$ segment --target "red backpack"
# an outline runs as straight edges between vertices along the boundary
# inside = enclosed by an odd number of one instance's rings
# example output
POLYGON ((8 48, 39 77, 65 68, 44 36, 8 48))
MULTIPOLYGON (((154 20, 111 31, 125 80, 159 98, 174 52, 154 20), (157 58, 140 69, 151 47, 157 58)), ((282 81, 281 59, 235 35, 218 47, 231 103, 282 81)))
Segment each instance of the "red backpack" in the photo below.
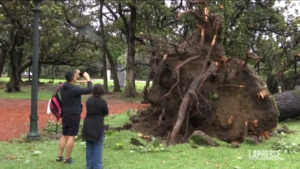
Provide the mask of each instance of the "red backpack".
MULTIPOLYGON (((58 122, 62 115, 62 103, 61 98, 59 94, 59 91, 60 89, 63 84, 60 84, 55 93, 53 93, 53 94, 50 100, 49 99, 48 107, 48 111, 50 110, 53 115, 56 117, 57 122, 58 124, 58 122)), ((57 125, 56 126, 56 134, 57 132, 57 125)), ((50 112, 46 112, 49 113, 50 113, 50 112)))

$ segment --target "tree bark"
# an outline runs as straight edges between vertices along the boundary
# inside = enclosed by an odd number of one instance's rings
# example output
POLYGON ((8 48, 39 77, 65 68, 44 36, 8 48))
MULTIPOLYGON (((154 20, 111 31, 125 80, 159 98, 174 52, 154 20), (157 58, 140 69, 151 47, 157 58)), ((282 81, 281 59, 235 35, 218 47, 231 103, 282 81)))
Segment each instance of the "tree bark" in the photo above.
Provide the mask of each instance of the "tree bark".
POLYGON ((7 82, 7 87, 6 92, 10 93, 11 92, 18 92, 22 91, 20 89, 21 75, 18 70, 20 66, 23 54, 23 49, 21 49, 17 51, 17 47, 19 47, 23 45, 24 43, 24 37, 20 35, 20 34, 17 30, 15 33, 15 30, 11 30, 10 33, 11 46, 9 54, 10 58, 10 68, 11 70, 10 75, 10 79, 8 83, 7 82))
POLYGON ((278 117, 279 122, 281 122, 287 119, 291 118, 295 118, 300 116, 300 103, 299 105, 300 99, 300 90, 293 90, 291 91, 287 91, 273 95, 275 99, 279 113, 280 113, 278 117))
POLYGON ((267 74, 267 76, 266 83, 269 90, 271 94, 274 94, 279 92, 278 87, 278 77, 276 75, 272 74, 267 74))
POLYGON ((121 3, 117 4, 120 6, 118 8, 120 17, 122 18, 126 31, 127 52, 127 57, 126 76, 125 97, 136 97, 135 78, 134 72, 135 54, 136 53, 135 48, 135 42, 136 22, 136 11, 135 2, 134 0, 134 4, 129 6, 131 12, 129 17, 129 21, 128 22, 125 16, 124 16, 122 8, 121 3))
POLYGON ((6 55, 7 57, 6 53, 7 54, 5 50, 3 48, 1 53, 0 60, 0 78, 2 75, 6 60, 6 55))
MULTIPOLYGON (((116 69, 115 68, 115 64, 113 60, 113 57, 108 47, 105 35, 104 24, 102 18, 103 20, 103 10, 104 0, 101 0, 100 2, 101 4, 99 12, 100 12, 100 19, 99 17, 100 22, 101 36, 103 40, 102 41, 103 53, 104 51, 103 59, 105 62, 105 63, 102 64, 106 66, 106 59, 104 59, 104 57, 107 58, 110 64, 110 68, 114 81, 114 88, 113 92, 122 92, 120 87, 119 82, 117 75, 116 69)), ((107 68, 105 68, 104 77, 106 77, 106 81, 107 79, 107 71, 106 73, 107 68)), ((108 92, 108 88, 107 86, 107 90, 108 92)))
POLYGON ((99 13, 100 11, 100 16, 99 16, 101 32, 102 38, 103 38, 102 43, 102 48, 103 54, 102 54, 103 70, 102 68, 103 73, 103 77, 104 87, 106 91, 107 92, 108 92, 108 88, 107 73, 106 56, 107 46, 105 38, 104 29, 103 16, 103 12, 104 0, 102 0, 101 3, 99 13))
POLYGON ((103 73, 103 80, 105 91, 108 92, 108 83, 107 72, 106 57, 106 50, 103 50, 102 58, 103 62, 103 71, 102 69, 103 73))
POLYGON ((113 57, 111 53, 108 49, 107 47, 106 51, 107 55, 107 58, 109 62, 111 67, 110 68, 114 81, 113 84, 114 82, 114 88, 113 92, 122 92, 120 87, 119 80, 118 81, 117 73, 115 67, 116 67, 114 61, 113 62, 113 57))
POLYGON ((20 89, 20 84, 21 80, 19 76, 18 69, 17 65, 16 64, 15 60, 19 52, 18 53, 14 52, 13 51, 10 55, 10 67, 11 65, 10 79, 8 83, 7 82, 7 87, 6 92, 11 93, 18 92, 22 91, 20 89))

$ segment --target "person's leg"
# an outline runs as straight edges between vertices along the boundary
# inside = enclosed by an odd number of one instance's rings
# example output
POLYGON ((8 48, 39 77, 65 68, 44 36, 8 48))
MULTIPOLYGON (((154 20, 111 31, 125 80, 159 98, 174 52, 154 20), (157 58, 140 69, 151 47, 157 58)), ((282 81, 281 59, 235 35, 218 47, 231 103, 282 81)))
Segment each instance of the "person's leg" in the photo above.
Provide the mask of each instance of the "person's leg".
POLYGON ((102 160, 102 151, 103 147, 104 133, 103 133, 100 139, 98 140, 100 141, 95 142, 93 148, 93 169, 102 169, 103 165, 102 160))
POLYGON ((68 162, 69 160, 71 164, 72 163, 74 162, 71 160, 71 156, 74 145, 75 140, 75 136, 78 134, 80 121, 80 117, 79 115, 78 119, 76 119, 69 123, 68 128, 68 132, 66 148, 65 161, 66 163, 70 163, 68 162))
POLYGON ((63 117, 62 122, 62 136, 60 138, 58 150, 58 158, 55 160, 58 162, 63 161, 63 154, 66 144, 67 140, 68 126, 67 122, 63 117))
POLYGON ((86 164, 86 169, 93 169, 93 157, 92 159, 93 155, 93 142, 88 140, 86 140, 86 160, 87 166, 86 164))
POLYGON ((65 148, 67 139, 67 136, 62 135, 60 138, 59 145, 58 153, 58 157, 62 157, 63 152, 65 148))
POLYGON ((71 157, 72 151, 74 146, 75 136, 67 136, 66 153, 65 158, 66 159, 70 159, 71 157))

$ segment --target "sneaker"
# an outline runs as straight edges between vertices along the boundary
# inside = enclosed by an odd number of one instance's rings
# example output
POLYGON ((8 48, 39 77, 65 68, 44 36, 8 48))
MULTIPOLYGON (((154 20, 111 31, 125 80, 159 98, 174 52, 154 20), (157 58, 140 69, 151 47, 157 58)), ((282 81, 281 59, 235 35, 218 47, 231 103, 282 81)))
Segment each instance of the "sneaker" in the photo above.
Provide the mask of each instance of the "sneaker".
POLYGON ((63 161, 63 157, 62 156, 58 156, 60 157, 57 157, 56 161, 58 162, 62 162, 63 161))
POLYGON ((69 159, 65 159, 64 162, 64 164, 71 164, 75 162, 70 158, 69 159))

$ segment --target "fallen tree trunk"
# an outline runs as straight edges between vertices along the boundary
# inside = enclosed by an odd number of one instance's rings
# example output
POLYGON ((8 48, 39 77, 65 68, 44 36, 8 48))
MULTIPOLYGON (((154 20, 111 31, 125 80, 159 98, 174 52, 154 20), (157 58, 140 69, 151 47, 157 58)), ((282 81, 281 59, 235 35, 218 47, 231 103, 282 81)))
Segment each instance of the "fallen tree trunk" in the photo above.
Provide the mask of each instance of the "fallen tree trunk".
POLYGON ((274 97, 276 101, 277 107, 279 111, 278 121, 281 122, 287 119, 290 119, 295 118, 300 116, 300 90, 293 90, 291 91, 287 91, 280 93, 275 94, 274 97))

